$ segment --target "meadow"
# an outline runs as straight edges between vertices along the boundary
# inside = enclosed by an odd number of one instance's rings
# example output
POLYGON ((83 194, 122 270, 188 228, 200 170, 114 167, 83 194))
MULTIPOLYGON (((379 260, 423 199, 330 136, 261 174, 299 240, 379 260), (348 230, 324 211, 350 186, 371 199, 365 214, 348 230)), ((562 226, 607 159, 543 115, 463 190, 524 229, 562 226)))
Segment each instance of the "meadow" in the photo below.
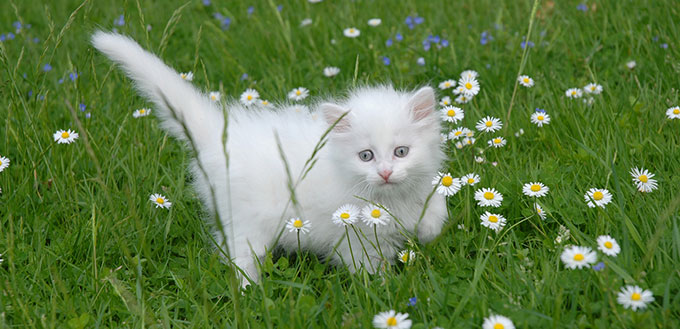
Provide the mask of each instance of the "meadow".
POLYGON ((517 328, 680 328, 680 119, 671 119, 667 110, 680 105, 680 6, 674 1, 517 1, 369 0, 145 1, 141 0, 33 1, 8 0, 0 3, 0 293, 0 328, 207 328, 372 328, 375 315, 390 310, 408 314, 412 328, 479 328, 493 314, 507 316, 517 328), (221 91, 223 98, 238 98, 248 87, 258 91, 261 99, 283 103, 291 89, 303 86, 311 95, 297 104, 309 104, 328 95, 341 95, 355 85, 389 83, 406 90, 429 85, 466 112, 462 121, 444 124, 446 134, 460 126, 476 132, 469 145, 456 145, 461 139, 443 141, 449 159, 441 169, 456 178, 474 172, 480 181, 448 197, 449 219, 439 238, 427 244, 411 243, 404 246, 416 255, 409 263, 395 261, 378 276, 331 266, 312 253, 290 254, 275 251, 262 262, 263 281, 240 292, 234 284, 232 272, 211 245, 211 229, 187 171, 192 155, 182 143, 166 136, 153 116, 133 117, 134 111, 152 106, 139 96, 123 73, 89 44, 91 34, 98 29, 128 34, 180 72, 193 72, 193 83, 204 91, 221 91), (465 104, 458 104, 452 88, 437 88, 448 79, 458 80, 464 70, 478 71, 479 93, 465 104), (653 300, 637 310, 624 307, 617 297, 627 284, 652 292, 653 300), (572 270, 560 257, 572 246, 590 247, 598 260, 572 270), (473 196, 480 188, 494 188, 504 196, 499 208, 480 207, 473 196), (640 192, 630 173, 633 168, 646 168, 659 185, 649 192, 640 192), (602 207, 588 207, 586 194, 591 188, 606 189, 612 201, 602 207), (480 224, 486 210, 503 216, 508 221, 498 232, 480 224), (490 115, 504 123, 494 134, 476 130, 475 123, 490 115), (621 248, 614 257, 598 250, 598 236, 611 236, 621 248), (539 181, 550 189, 540 198, 523 195, 523 184, 539 181), (55 132, 69 129, 79 136, 70 143, 56 143, 55 132), (157 192, 173 203, 168 209, 156 207, 148 198, 157 192), (539 126, 530 120, 534 113, 549 114, 550 122, 539 126), (600 94, 581 91, 589 82, 602 86, 600 94), (533 87, 520 85, 519 75, 531 76, 533 87), (502 148, 487 144, 495 136, 505 139, 502 148), (338 75, 324 76, 325 67, 338 67, 338 75), (361 31, 357 37, 345 37, 347 27, 361 31), (566 94, 569 88, 579 88, 579 99, 566 94), (371 18, 381 18, 380 25, 368 23, 371 18))

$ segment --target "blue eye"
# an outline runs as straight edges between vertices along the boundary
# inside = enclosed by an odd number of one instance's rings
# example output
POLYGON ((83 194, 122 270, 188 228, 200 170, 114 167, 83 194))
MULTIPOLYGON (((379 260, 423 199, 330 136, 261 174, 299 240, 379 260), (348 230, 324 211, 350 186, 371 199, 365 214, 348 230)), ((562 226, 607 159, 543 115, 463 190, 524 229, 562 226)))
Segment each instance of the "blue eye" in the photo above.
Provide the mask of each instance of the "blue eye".
POLYGON ((362 161, 367 162, 373 159, 374 156, 372 151, 370 150, 364 150, 359 153, 359 156, 362 161))
POLYGON ((405 157, 408 153, 409 152, 409 148, 406 146, 401 146, 394 149, 394 155, 401 158, 405 157))

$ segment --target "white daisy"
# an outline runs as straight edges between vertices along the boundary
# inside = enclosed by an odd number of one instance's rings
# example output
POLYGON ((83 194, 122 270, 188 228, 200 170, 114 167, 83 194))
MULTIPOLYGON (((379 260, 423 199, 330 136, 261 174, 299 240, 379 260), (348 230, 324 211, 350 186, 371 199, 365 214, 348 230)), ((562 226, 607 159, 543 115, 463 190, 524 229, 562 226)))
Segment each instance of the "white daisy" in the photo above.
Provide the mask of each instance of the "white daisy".
POLYGON ((487 211, 481 215, 480 220, 481 218, 481 225, 493 230, 497 232, 501 230, 505 225, 507 221, 502 215, 491 213, 487 211))
POLYGON ((534 80, 528 76, 526 75, 522 75, 518 77, 518 80, 519 82, 522 86, 530 88, 534 86, 534 80))
POLYGON ((219 101, 221 97, 221 93, 218 91, 213 91, 215 92, 210 92, 209 95, 210 100, 215 102, 219 101))
POLYGON ((626 67, 631 70, 633 70, 636 66, 636 61, 632 60, 626 63, 626 67))
POLYGON ((493 147, 498 148, 505 146, 507 142, 504 138, 499 136, 488 141, 488 145, 493 147))
POLYGON ((627 286, 621 288, 621 291, 618 293, 617 298, 618 303, 624 306, 625 309, 630 308, 635 312, 638 308, 642 309, 646 308, 647 304, 653 302, 654 298, 652 292, 649 290, 644 290, 638 286, 627 285, 627 286))
POLYGON ((322 2, 322 0, 308 0, 309 3, 318 3, 322 2))
POLYGON ((458 95, 464 95, 466 88, 462 86, 456 86, 452 91, 453 94, 458 95))
POLYGON ((473 137, 467 137, 462 140, 463 145, 473 145, 475 143, 476 139, 473 137))
POLYGON ((274 106, 267 100, 261 99, 263 100, 259 100, 258 103, 261 107, 268 108, 270 108, 274 106))
POLYGON ((501 129, 503 123, 497 118, 489 116, 487 116, 480 120, 475 126, 477 130, 487 132, 494 132, 501 129))
POLYGON ((189 71, 191 72, 181 73, 180 72, 180 77, 184 80, 188 81, 192 81, 193 79, 193 72, 189 71))
POLYGON ((333 223, 334 223, 340 226, 344 226, 354 224, 360 217, 361 213, 360 208, 353 204, 345 204, 339 208, 333 213, 332 217, 333 223))
POLYGON ((652 191, 658 188, 657 182, 658 181, 652 178, 656 175, 643 168, 638 169, 637 167, 632 168, 630 173, 633 178, 633 182, 637 187, 639 191, 647 193, 652 191))
POLYGON ((565 93, 568 98, 578 98, 582 97, 583 93, 580 88, 569 88, 565 93))
POLYGON ((445 196, 450 196, 456 194, 460 189, 462 185, 460 179, 454 177, 449 173, 444 174, 439 171, 438 175, 433 178, 432 184, 437 186, 436 192, 445 196))
POLYGON ((410 250, 406 249, 408 250, 403 250, 398 253, 398 257, 401 262, 405 264, 411 264, 414 260, 416 256, 415 252, 412 250, 410 250))
POLYGON ((438 87, 442 90, 443 90, 457 86, 455 80, 448 79, 450 80, 446 80, 440 83, 439 83, 438 87))
POLYGON ((1 172, 9 166, 10 162, 11 161, 7 158, 3 156, 0 156, 0 172, 1 172))
POLYGON ((483 329, 515 329, 513 322, 508 318, 504 316, 500 315, 492 315, 484 319, 482 326, 483 329))
POLYGON ((549 124, 550 120, 550 116, 547 113, 539 111, 537 111, 532 114, 531 118, 531 122, 535 124, 539 127, 541 127, 545 124, 549 124))
POLYGON ((243 105, 248 106, 255 104, 259 98, 259 94, 256 90, 252 89, 248 89, 243 93, 242 93, 240 97, 240 101, 243 105))
POLYGON ((309 94, 309 90, 303 87, 297 87, 299 88, 295 88, 288 93, 288 98, 292 100, 297 101, 304 100, 309 94))
POLYGON ((667 108, 666 114, 668 119, 680 119, 680 107, 676 106, 668 109, 667 108))
POLYGON ((347 28, 343 30, 344 37, 345 36, 351 38, 355 38, 359 36, 360 34, 360 30, 353 27, 349 28, 347 28))
POLYGON ((339 74, 340 70, 338 67, 334 67, 330 66, 332 67, 325 67, 323 71, 323 74, 327 77, 332 77, 338 74, 339 74))
POLYGON ((462 149, 464 146, 465 145, 461 142, 459 141, 455 143, 455 147, 458 149, 462 149))
POLYGON ((364 223, 370 226, 385 225, 389 222, 391 218, 389 214, 383 209, 372 204, 369 204, 363 208, 361 212, 361 216, 364 223))
POLYGON ((475 131, 465 128, 465 136, 468 137, 473 137, 475 135, 475 131))
POLYGON ((547 216, 546 212, 543 209, 540 204, 536 203, 534 203, 534 209, 535 211, 538 215, 541 220, 545 220, 547 216))
POLYGON ((474 78, 466 77, 462 77, 459 81, 459 86, 461 86, 465 88, 465 92, 464 94, 469 97, 472 97, 478 94, 480 90, 480 86, 478 81, 474 78))
POLYGON ((155 204, 156 208, 163 208, 168 209, 171 207, 172 203, 164 196, 160 194, 154 194, 150 195, 149 200, 155 204))
POLYGON ((381 20, 380 18, 373 18, 368 20, 368 25, 374 27, 376 27, 380 25, 382 21, 381 20))
POLYGON ((480 176, 474 173, 470 173, 466 175, 465 175, 460 178, 461 182, 462 185, 466 185, 473 186, 478 183, 480 182, 480 176))
POLYGON ((607 204, 611 202, 612 196, 607 189, 590 188, 584 196, 585 200, 590 208, 598 206, 604 209, 607 204))
POLYGON ((443 143, 447 142, 449 138, 447 134, 441 133, 440 134, 440 142, 443 143))
POLYGON ((571 269, 580 269, 584 267, 588 268, 592 264, 597 261, 597 254, 588 247, 574 246, 567 246, 561 255, 561 259, 565 265, 566 268, 571 269))
POLYGON ((408 329, 411 327, 412 321, 408 319, 408 313, 397 313, 393 310, 389 310, 391 311, 382 312, 374 316, 373 321, 373 327, 380 329, 408 329))
POLYGON ((77 132, 72 131, 69 129, 67 130, 57 130, 53 135, 54 141, 55 141, 59 144, 69 144, 75 141, 79 136, 77 132))
POLYGON ((132 115, 133 115, 134 118, 137 118, 147 116, 151 114, 151 109, 145 108, 140 108, 142 109, 135 110, 132 115))
POLYGON ((523 192, 526 196, 535 197, 541 197, 545 196, 548 192, 549 188, 542 183, 540 182, 529 182, 531 183, 524 184, 523 187, 523 192))
POLYGON ((602 235, 597 238, 598 249, 607 255, 615 257, 617 256, 621 249, 615 239, 608 235, 602 235))
POLYGON ((500 207, 502 202, 503 198, 502 194, 497 191, 496 189, 492 188, 482 188, 477 190, 474 195, 474 199, 478 201, 478 205, 482 207, 490 206, 495 207, 500 207))
POLYGON ((473 70, 466 70, 462 72, 460 76, 462 78, 476 79, 478 76, 478 72, 477 72, 473 70))
POLYGON ((461 104, 465 104, 469 102, 472 98, 467 96, 463 94, 460 94, 455 100, 456 103, 461 104))
POLYGON ((469 131, 469 129, 464 127, 460 127, 453 129, 449 134, 449 139, 458 139, 466 136, 467 131, 469 131))
POLYGON ((485 161, 484 157, 479 156, 475 156, 474 158, 475 162, 480 163, 484 163, 485 161))
POLYGON ((452 106, 446 106, 440 110, 442 120, 449 122, 456 123, 459 121, 463 120, 464 116, 464 110, 458 107, 452 106))
POLYGON ((558 235, 555 239, 555 243, 557 244, 561 244, 564 241, 568 240, 570 236, 570 230, 565 227, 561 225, 560 224, 558 235))
POLYGON ((601 93, 603 89, 604 88, 600 85, 595 83, 588 83, 583 89, 584 92, 588 94, 594 94, 596 95, 601 93))
POLYGON ((442 98, 439 103, 441 107, 442 106, 446 106, 451 105, 452 100, 451 99, 449 96, 446 96, 442 98))
POLYGON ((314 21, 310 18, 307 18, 303 19, 300 23, 300 27, 304 27, 312 24, 313 22, 314 21))
POLYGON ((304 234, 309 232, 311 227, 311 222, 308 220, 304 221, 299 218, 295 217, 290 219, 289 219, 286 225, 286 227, 289 231, 290 232, 295 232, 293 231, 299 232, 304 234))

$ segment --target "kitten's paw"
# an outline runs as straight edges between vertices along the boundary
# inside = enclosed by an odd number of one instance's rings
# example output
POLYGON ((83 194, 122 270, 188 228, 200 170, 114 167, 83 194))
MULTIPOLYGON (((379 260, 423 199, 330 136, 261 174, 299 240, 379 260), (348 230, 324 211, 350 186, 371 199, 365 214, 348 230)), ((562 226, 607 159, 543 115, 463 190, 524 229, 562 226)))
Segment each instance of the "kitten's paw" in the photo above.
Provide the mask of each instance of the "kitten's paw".
POLYGON ((446 201, 445 197, 439 194, 435 194, 431 199, 425 214, 417 227, 417 234, 418 238, 421 243, 426 243, 437 237, 441 232, 443 226, 447 218, 447 214, 446 201))

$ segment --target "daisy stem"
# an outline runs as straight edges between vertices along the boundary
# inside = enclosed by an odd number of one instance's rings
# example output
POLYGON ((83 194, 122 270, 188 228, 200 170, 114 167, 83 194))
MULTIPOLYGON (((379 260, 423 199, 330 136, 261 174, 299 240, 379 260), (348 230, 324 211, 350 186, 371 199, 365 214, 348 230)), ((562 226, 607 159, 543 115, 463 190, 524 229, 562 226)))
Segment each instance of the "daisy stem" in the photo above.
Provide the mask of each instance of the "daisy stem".
POLYGON ((351 244, 350 237, 347 226, 345 226, 346 235, 350 252, 352 258, 352 262, 354 266, 355 272, 357 269, 357 268, 355 260, 354 255, 351 244))
POLYGON ((662 130, 662 129, 665 125, 668 120, 664 120, 664 121, 660 127, 657 132, 657 134, 660 134, 662 130))
POLYGON ((374 236, 375 236, 378 252, 381 258, 382 259, 384 260, 385 258, 383 254, 379 243, 379 239, 377 233, 377 225, 373 225, 374 236))
POLYGON ((301 250, 300 234, 300 230, 298 228, 297 233, 297 237, 298 251, 298 255, 302 255, 301 250))
POLYGON ((375 269, 373 266, 372 262, 370 261, 370 257, 368 254, 367 250, 364 245, 362 240, 357 231, 355 226, 353 225, 351 225, 354 232, 358 239, 367 258, 366 258, 373 273, 375 273, 375 269))

